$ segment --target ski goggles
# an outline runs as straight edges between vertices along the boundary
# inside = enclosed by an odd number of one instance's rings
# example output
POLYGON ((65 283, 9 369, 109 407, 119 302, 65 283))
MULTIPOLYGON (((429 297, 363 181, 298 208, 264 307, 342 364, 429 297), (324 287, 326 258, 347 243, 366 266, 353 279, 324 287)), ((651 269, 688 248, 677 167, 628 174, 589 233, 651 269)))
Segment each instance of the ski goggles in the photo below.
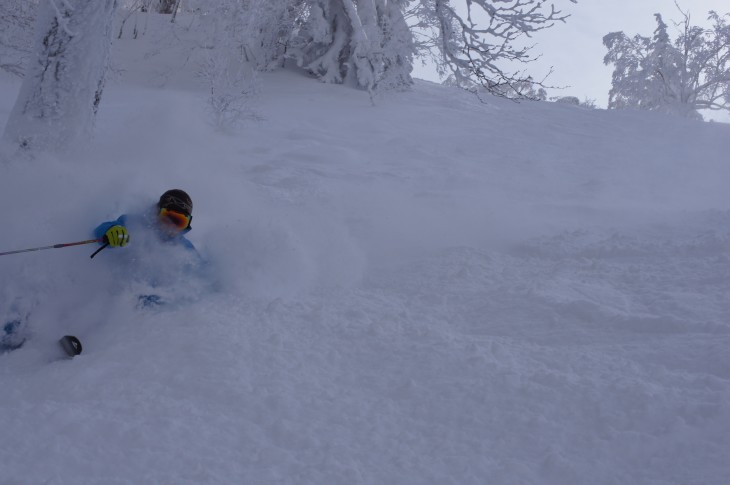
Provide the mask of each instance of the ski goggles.
POLYGON ((192 217, 189 215, 176 211, 170 209, 162 208, 159 213, 160 220, 164 223, 175 228, 179 230, 183 230, 189 227, 192 217))

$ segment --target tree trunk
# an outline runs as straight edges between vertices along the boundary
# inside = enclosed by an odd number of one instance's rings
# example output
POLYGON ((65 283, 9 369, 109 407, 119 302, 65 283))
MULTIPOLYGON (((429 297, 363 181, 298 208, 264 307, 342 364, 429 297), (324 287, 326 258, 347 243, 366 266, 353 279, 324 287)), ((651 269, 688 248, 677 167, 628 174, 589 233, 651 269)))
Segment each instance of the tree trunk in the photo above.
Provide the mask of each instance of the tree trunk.
POLYGON ((60 149, 88 136, 93 128, 93 122, 102 97, 111 44, 113 19, 118 0, 44 0, 39 8, 34 49, 21 89, 5 129, 4 140, 16 146, 31 149, 60 149))
POLYGON ((172 14, 175 10, 176 5, 178 0, 159 0, 158 9, 158 13, 163 14, 172 14))

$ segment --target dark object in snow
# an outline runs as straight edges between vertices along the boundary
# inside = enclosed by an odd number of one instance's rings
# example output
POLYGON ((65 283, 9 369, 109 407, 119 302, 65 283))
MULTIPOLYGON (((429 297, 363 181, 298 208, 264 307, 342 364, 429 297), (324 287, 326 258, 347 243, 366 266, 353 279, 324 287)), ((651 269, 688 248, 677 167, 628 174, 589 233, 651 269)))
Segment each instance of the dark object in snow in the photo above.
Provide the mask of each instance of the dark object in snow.
POLYGON ((61 346, 68 355, 70 357, 74 357, 82 353, 82 347, 81 343, 77 337, 68 335, 63 337, 59 341, 61 346))
POLYGON ((165 303, 161 296, 153 294, 148 295, 138 295, 137 309, 154 308, 160 306, 165 304, 165 303))
POLYGON ((25 338, 23 334, 20 330, 23 322, 18 319, 6 322, 0 330, 0 353, 15 350, 21 347, 25 342, 25 338))

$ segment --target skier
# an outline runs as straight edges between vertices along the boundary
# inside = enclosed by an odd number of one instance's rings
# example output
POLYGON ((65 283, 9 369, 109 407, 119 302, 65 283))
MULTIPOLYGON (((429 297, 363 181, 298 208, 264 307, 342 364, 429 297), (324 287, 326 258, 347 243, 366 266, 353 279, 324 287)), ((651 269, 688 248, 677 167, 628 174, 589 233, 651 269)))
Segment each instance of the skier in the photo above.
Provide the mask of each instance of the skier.
MULTIPOLYGON (((115 257, 111 263, 123 267, 126 274, 124 281, 130 280, 142 286, 145 290, 156 289, 166 286, 172 286, 180 279, 180 272, 189 273, 202 263, 202 259, 197 252, 194 246, 185 236, 191 229, 193 203, 189 195, 181 189, 172 189, 164 192, 155 206, 140 214, 125 214, 114 220, 101 223, 94 230, 95 237, 102 244, 99 251, 107 247, 118 248, 131 247, 115 257)), ((15 350, 25 343, 25 328, 29 311, 15 311, 11 305, 11 313, 0 328, 0 352, 15 350)), ((167 303, 158 292, 138 294, 138 308, 156 307, 167 303)), ((80 353, 80 344, 75 337, 67 336, 60 342, 71 356, 80 353)))
POLYGON ((103 247, 124 248, 123 254, 119 254, 120 263, 124 266, 129 279, 134 281, 138 295, 138 309, 162 305, 167 301, 160 293, 166 288, 176 288, 176 293, 181 293, 179 282, 181 278, 191 281, 189 277, 198 271, 202 261, 194 246, 185 236, 191 229, 193 203, 189 195, 181 189, 171 189, 162 194, 157 204, 142 214, 124 215, 115 220, 102 223, 94 231, 95 237, 103 242, 103 247), (128 244, 132 249, 125 248, 128 244))

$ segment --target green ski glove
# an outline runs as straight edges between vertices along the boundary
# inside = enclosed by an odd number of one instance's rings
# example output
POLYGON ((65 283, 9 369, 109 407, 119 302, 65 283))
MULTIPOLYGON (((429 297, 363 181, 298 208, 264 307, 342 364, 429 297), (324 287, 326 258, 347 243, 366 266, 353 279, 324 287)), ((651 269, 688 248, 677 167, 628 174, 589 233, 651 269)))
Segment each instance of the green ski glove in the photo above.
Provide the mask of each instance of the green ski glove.
POLYGON ((127 230, 124 226, 116 225, 109 228, 106 232, 104 238, 104 242, 108 244, 113 247, 122 247, 126 245, 129 241, 129 235, 127 230))

